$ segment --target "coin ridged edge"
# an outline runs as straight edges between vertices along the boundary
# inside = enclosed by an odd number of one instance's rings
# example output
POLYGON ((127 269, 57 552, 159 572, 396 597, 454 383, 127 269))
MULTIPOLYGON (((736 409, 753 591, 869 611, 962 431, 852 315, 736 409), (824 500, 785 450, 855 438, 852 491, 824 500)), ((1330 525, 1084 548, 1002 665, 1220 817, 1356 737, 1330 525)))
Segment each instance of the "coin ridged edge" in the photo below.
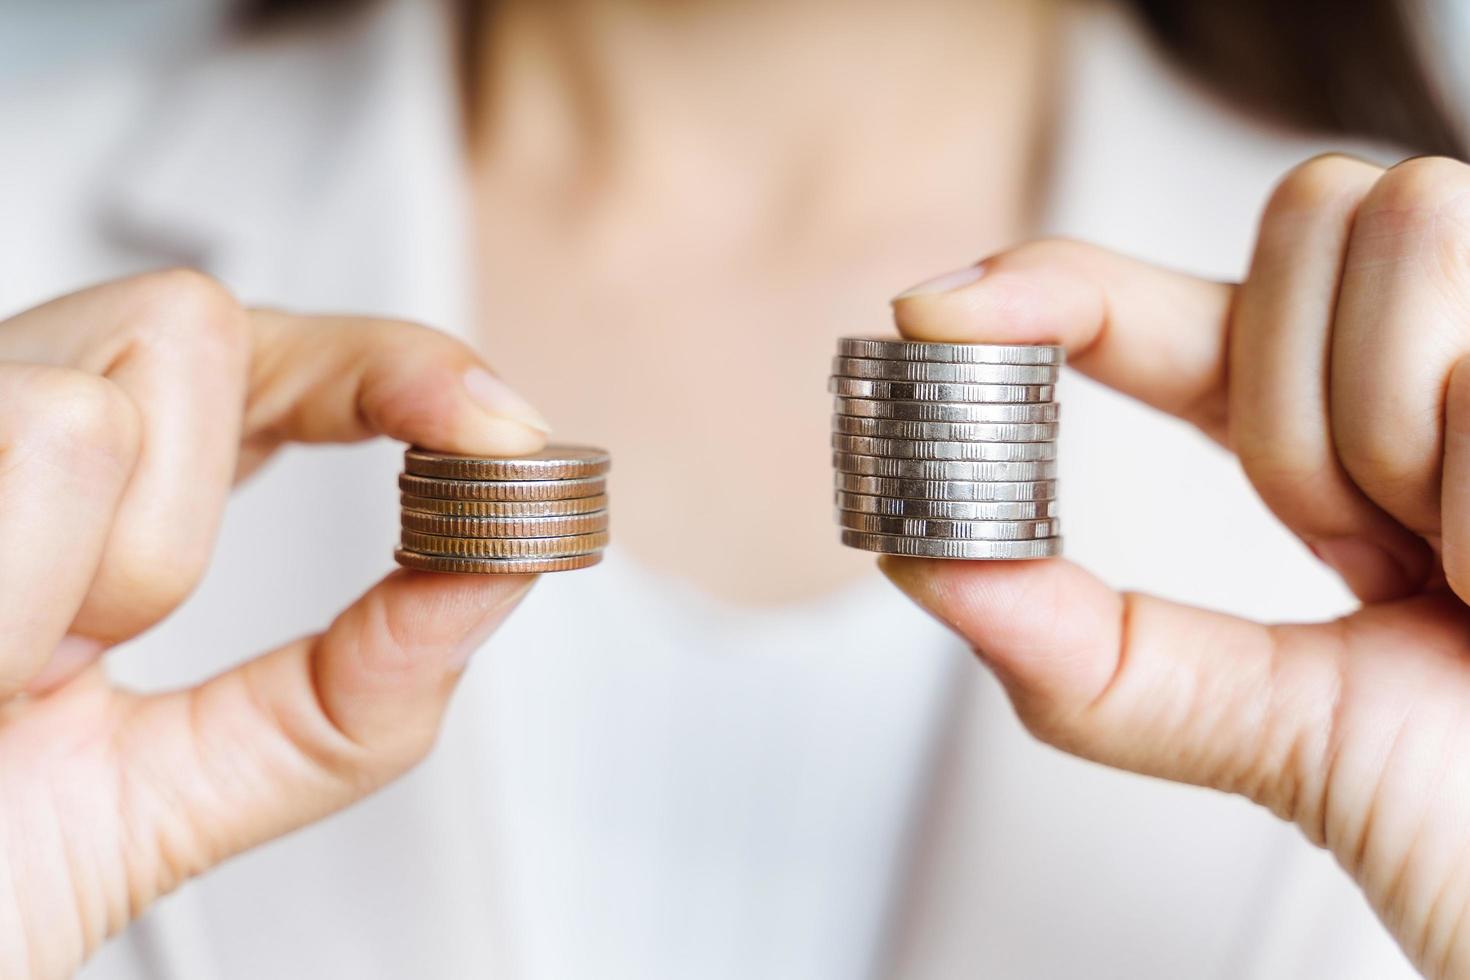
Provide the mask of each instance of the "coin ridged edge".
POLYGON ((1053 460, 1057 457, 1055 441, 1019 442, 944 440, 925 440, 860 436, 834 432, 830 440, 831 448, 840 452, 900 459, 965 462, 1040 462, 1053 460))
POLYGON ((402 511, 457 517, 536 517, 573 516, 608 509, 608 496, 604 494, 566 499, 493 501, 424 497, 404 493, 399 495, 402 511))
POLYGON ((967 344, 940 342, 922 342, 874 337, 849 337, 839 338, 837 347, 839 356, 942 363, 1049 364, 1062 365, 1066 359, 1064 349, 1054 345, 1017 345, 967 344))
POLYGON ((911 538, 893 535, 872 534, 842 528, 840 535, 842 544, 858 549, 887 554, 915 557, 966 560, 1019 560, 1052 557, 1062 554, 1062 538, 1057 537, 1023 541, 973 541, 945 539, 911 538))
POLYGON ((400 548, 395 550, 395 560, 403 567, 423 571, 460 574, 539 574, 575 570, 596 565, 602 560, 603 554, 600 550, 583 554, 558 557, 497 559, 491 558, 466 558, 419 553, 400 548))
POLYGON ((607 511, 599 511, 582 514, 535 517, 462 517, 405 511, 400 514, 401 528, 422 533, 453 537, 480 538, 543 538, 585 534, 607 530, 609 523, 607 511))
POLYGON ((890 419, 908 421, 976 423, 1047 423, 1057 421, 1061 413, 1058 402, 1018 402, 1014 403, 982 402, 926 401, 874 398, 840 395, 833 398, 833 409, 836 414, 860 418, 890 419))
POLYGON ((933 500, 852 493, 839 490, 834 492, 834 505, 841 510, 896 517, 970 521, 981 520, 1033 520, 1057 517, 1058 502, 1054 500, 972 501, 933 500))
POLYGON ((1039 365, 929 362, 839 356, 832 358, 831 372, 834 376, 873 380, 1020 385, 1056 384, 1061 370, 1055 365, 1039 365))
POLYGON ((944 501, 975 502, 1000 502, 1056 499, 1057 481, 1053 479, 1025 481, 977 481, 912 479, 868 476, 838 472, 834 476, 834 486, 838 491, 875 496, 944 501))
POLYGON ((399 475, 399 490, 410 495, 449 499, 495 501, 515 501, 569 499, 600 495, 606 493, 606 478, 600 476, 580 479, 525 481, 477 481, 455 480, 427 477, 404 473, 399 475))
POLYGON ((832 416, 833 431, 848 435, 872 438, 930 441, 1025 443, 1055 441, 1059 434, 1058 422, 1020 423, 951 422, 889 419, 843 415, 839 413, 832 416))
POLYGON ((1055 395, 1054 384, 1031 385, 973 384, 938 382, 923 382, 858 379, 834 376, 829 381, 828 391, 838 396, 885 400, 1019 404, 1029 404, 1051 401, 1055 395))
POLYGON ((405 472, 417 476, 465 480, 508 481, 576 479, 599 476, 607 473, 610 467, 610 457, 605 451, 592 447, 554 446, 548 448, 544 458, 483 458, 443 454, 411 448, 405 451, 404 462, 405 472))
POLYGON ((401 546, 408 550, 426 554, 437 554, 458 557, 505 558, 524 557, 557 557, 594 551, 605 547, 609 539, 608 532, 603 532, 542 538, 463 538, 404 530, 400 536, 401 546))
POLYGON ((836 471, 857 475, 941 481, 950 480, 974 482, 1030 482, 1055 478, 1057 468, 1054 460, 1026 462, 978 462, 939 460, 901 459, 833 451, 832 464, 836 471))
POLYGON ((883 515, 839 509, 835 513, 836 524, 841 527, 868 533, 940 540, 983 541, 1026 541, 1057 537, 1060 533, 1060 521, 1055 518, 1027 519, 967 520, 883 515))

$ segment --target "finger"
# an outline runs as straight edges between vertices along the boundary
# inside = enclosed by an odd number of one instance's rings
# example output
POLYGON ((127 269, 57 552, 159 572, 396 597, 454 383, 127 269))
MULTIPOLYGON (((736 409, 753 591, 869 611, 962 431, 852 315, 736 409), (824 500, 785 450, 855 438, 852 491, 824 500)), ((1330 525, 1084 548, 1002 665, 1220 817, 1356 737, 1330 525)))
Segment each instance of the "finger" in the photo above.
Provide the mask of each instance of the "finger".
POLYGON ((138 461, 126 490, 97 577, 73 627, 76 632, 110 643, 133 636, 166 615, 194 588, 207 562, 234 471, 249 349, 246 316, 227 291, 204 276, 184 269, 110 283, 67 296, 8 320, 0 336, 0 359, 63 365, 105 377, 129 397, 142 423, 142 440, 138 461))
POLYGON ((1119 595, 1080 567, 1064 560, 1008 563, 954 562, 884 557, 880 562, 887 575, 912 598, 966 639, 1002 681, 1022 721, 1040 738, 1067 751, 1116 767, 1243 794, 1289 819, 1299 819, 1321 797, 1338 675, 1337 646, 1329 627, 1297 627, 1281 630, 1140 595, 1119 595))
POLYGON ((33 683, 60 645, 75 653, 78 641, 63 642, 96 574, 115 514, 137 459, 140 425, 128 398, 109 381, 77 371, 37 366, 0 364, 0 573, 0 699, 7 698, 33 683))
POLYGON ((389 576, 344 613, 321 635, 288 645, 191 690, 142 700, 117 736, 134 826, 126 838, 150 844, 136 856, 133 879, 155 883, 159 894, 236 853, 333 812, 396 777, 424 755, 435 738, 447 701, 468 657, 511 610, 533 581, 525 577, 448 576, 400 571, 389 576))
POLYGON ((1440 478, 1446 386, 1455 363, 1470 350, 1470 180, 1470 167, 1444 158, 1423 158, 1402 163, 1387 172, 1359 207, 1347 253, 1331 365, 1331 409, 1334 437, 1345 468, 1366 495, 1409 529, 1429 537, 1440 532, 1440 478))
POLYGON ((901 294, 892 305, 899 330, 913 339, 934 341, 1061 344, 1068 350, 1068 364, 1101 382, 1157 408, 1190 421, 1223 442, 1226 424, 1225 357, 1227 329, 1235 287, 1153 267, 1092 246, 1070 241, 1050 240, 1027 244, 984 260, 968 277, 942 277, 901 294))
POLYGON ((283 442, 349 442, 381 435, 445 452, 475 455, 510 456, 532 453, 544 447, 549 426, 534 408, 488 370, 472 348, 437 331, 408 323, 355 318, 305 317, 262 311, 252 314, 254 344, 245 427, 246 442, 259 451, 283 442))
POLYGON ((1429 548, 1364 496, 1338 460, 1329 423, 1327 370, 1336 302, 1349 235, 1356 211, 1382 174, 1384 169, 1346 156, 1330 155, 1310 160, 1284 177, 1266 207, 1250 272, 1239 290, 1230 333, 1230 443, 1264 502, 1323 559, 1339 571, 1361 600, 1377 601, 1409 594, 1423 582, 1434 562, 1429 548))

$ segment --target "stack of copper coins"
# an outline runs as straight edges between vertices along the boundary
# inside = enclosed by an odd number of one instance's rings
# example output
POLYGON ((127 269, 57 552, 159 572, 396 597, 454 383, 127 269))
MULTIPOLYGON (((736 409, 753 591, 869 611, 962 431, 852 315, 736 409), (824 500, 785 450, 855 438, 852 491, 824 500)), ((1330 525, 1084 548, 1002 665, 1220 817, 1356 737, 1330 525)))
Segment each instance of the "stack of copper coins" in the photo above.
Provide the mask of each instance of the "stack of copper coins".
POLYGON ((398 477, 401 494, 401 542, 394 558, 405 567, 429 571, 488 574, 526 574, 572 570, 598 564, 608 540, 606 476, 611 464, 607 451, 588 447, 552 446, 533 456, 512 459, 469 457, 410 449, 405 454, 405 472, 398 477))
POLYGON ((888 554, 936 558, 1001 560, 1049 557, 1060 554, 1062 545, 1056 498, 1056 448, 1058 407, 1053 393, 1065 355, 1057 346, 929 343, 848 336, 840 340, 828 389, 835 395, 832 438, 836 512, 842 542, 851 547, 888 554))

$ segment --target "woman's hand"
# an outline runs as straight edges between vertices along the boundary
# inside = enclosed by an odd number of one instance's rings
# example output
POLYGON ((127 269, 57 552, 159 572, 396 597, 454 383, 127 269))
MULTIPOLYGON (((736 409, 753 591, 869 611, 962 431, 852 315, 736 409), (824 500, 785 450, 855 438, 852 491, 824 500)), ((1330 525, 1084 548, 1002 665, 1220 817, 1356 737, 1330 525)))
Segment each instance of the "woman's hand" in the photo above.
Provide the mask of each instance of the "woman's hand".
POLYGON ((1470 167, 1445 159, 1417 159, 1387 170, 1345 157, 1322 157, 1287 175, 1267 207, 1248 280, 1237 286, 1194 280, 1068 241, 1030 244, 986 261, 980 278, 956 288, 912 291, 894 302, 900 330, 920 340, 1064 343, 1075 368, 1150 405, 1188 420, 1234 451, 1265 502, 1363 601, 1360 611, 1328 624, 1268 626, 1114 590, 1069 562, 971 563, 883 558, 884 569, 905 591, 968 639, 1001 679, 1027 728, 1055 746, 1111 765, 1240 793, 1274 810, 1335 854, 1420 969, 1433 977, 1470 977, 1470 554, 1470 167))
POLYGON ((222 288, 194 272, 174 271, 117 282, 68 296, 0 324, 0 923, 0 977, 62 977, 156 898, 233 854, 328 814, 399 775, 427 751, 463 662, 528 588, 531 580, 392 573, 337 618, 325 632, 284 646, 191 690, 144 697, 111 687, 96 662, 108 647, 136 635, 171 612, 203 573, 231 483, 283 441, 354 441, 380 433, 446 451, 517 455, 544 442, 536 415, 486 372, 470 349, 435 332, 401 323, 316 319, 243 311, 222 288))

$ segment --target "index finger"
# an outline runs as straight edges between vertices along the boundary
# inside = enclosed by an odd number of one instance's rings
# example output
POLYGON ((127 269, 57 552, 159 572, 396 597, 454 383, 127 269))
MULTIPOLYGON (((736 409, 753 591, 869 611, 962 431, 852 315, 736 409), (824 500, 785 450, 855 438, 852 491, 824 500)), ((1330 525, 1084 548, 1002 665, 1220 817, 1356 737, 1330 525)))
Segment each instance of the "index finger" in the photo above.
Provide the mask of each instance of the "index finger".
POLYGON ((258 451, 282 442, 352 442, 380 434, 435 450, 473 455, 508 456, 532 453, 542 447, 549 427, 539 413, 492 373, 470 347, 451 336, 407 322, 346 317, 299 316, 271 311, 253 311, 250 315, 253 347, 243 434, 246 445, 258 451))
POLYGON ((1190 421, 1221 442, 1226 432, 1226 340, 1236 287, 1159 268, 1094 246, 1066 240, 1043 240, 992 256, 969 270, 936 279, 901 294, 892 302, 897 326, 906 337, 926 341, 1060 344, 1067 350, 1069 364, 1098 381, 1161 410, 1190 421))
POLYGON ((70 367, 116 379, 163 428, 152 442, 194 444, 202 451, 221 452, 221 413, 239 414, 241 389, 246 401, 242 437, 247 443, 352 442, 380 434, 443 451, 477 455, 519 455, 544 446, 547 424, 531 406, 491 373, 473 348, 445 334, 413 323, 361 317, 296 315, 264 310, 244 311, 221 285, 196 272, 180 269, 117 280, 61 297, 7 320, 0 334, 0 361, 70 367), (246 356, 238 359, 184 355, 219 334, 241 335, 246 356), (248 362, 248 378, 226 377, 248 362))

